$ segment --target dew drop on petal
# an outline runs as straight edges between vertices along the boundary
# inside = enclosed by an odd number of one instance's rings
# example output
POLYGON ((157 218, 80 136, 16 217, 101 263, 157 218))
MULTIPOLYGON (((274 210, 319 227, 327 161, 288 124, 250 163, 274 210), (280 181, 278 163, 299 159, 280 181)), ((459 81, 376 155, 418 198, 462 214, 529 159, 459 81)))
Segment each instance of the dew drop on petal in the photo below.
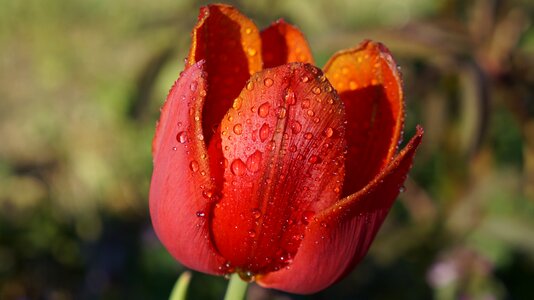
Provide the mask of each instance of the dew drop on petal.
POLYGON ((287 88, 286 92, 284 96, 284 97, 286 104, 290 105, 294 105, 296 103, 296 99, 295 94, 292 89, 287 88))
POLYGON ((269 102, 264 102, 266 103, 261 104, 258 109, 258 115, 263 118, 267 117, 269 113, 271 105, 269 102))
POLYGON ((321 162, 321 158, 316 155, 311 155, 308 160, 308 162, 312 164, 316 164, 321 162))
POLYGON ((172 147, 172 150, 175 151, 177 150, 177 147, 172 147))
POLYGON ((190 167, 191 171, 196 172, 198 171, 199 167, 199 165, 197 161, 195 160, 194 160, 190 162, 190 167))
POLYGON ((304 109, 306 109, 310 107, 310 100, 308 99, 304 99, 301 104, 301 107, 304 109))
POLYGON ((259 219, 261 216, 261 212, 258 208, 254 208, 252 211, 252 215, 254 219, 259 219))
POLYGON ((269 136, 270 127, 269 126, 267 123, 264 123, 260 129, 259 131, 259 135, 261 142, 264 142, 269 136))
POLYGON ((250 230, 248 233, 248 234, 250 238, 254 238, 256 236, 256 232, 254 230, 250 230))
POLYGON ((314 87, 312 90, 312 91, 315 95, 319 95, 321 92, 321 91, 320 87, 316 86, 318 87, 314 87))
POLYGON ((254 83, 251 81, 249 81, 246 85, 246 89, 250 91, 253 90, 254 86, 254 83))
POLYGON ((241 123, 237 123, 239 124, 234 125, 233 130, 233 132, 237 135, 241 135, 243 131, 243 128, 241 123))
POLYGON ((302 214, 302 223, 306 225, 309 224, 309 223, 315 214, 313 211, 311 211, 307 210, 309 211, 304 211, 302 214))
POLYGON ((273 85, 274 81, 270 78, 265 78, 264 81, 264 85, 267 87, 269 87, 273 85))
POLYGON ((235 99, 232 106, 235 110, 239 110, 241 108, 242 104, 242 99, 239 97, 235 99))
POLYGON ((197 217, 205 217, 205 215, 204 211, 197 211, 196 214, 197 217))
POLYGON ((324 133, 327 138, 328 138, 332 137, 334 132, 333 128, 329 127, 325 129, 324 133))
POLYGON ((183 144, 186 143, 187 139, 187 133, 184 131, 182 131, 177 134, 176 139, 178 142, 183 144))
POLYGON ((276 144, 274 140, 272 140, 268 142, 266 146, 266 149, 269 150, 275 150, 276 146, 276 144))
POLYGON ((310 132, 308 132, 304 135, 305 139, 310 140, 313 138, 313 134, 310 132))
POLYGON ((253 47, 252 49, 251 47, 247 49, 247 52, 249 56, 254 56, 258 53, 257 52, 253 47))
POLYGON ((281 119, 285 118, 287 113, 287 109, 284 107, 280 106, 279 108, 278 106, 276 113, 278 118, 281 119))
POLYGON ((232 162, 230 167, 231 169, 231 171, 234 175, 239 176, 243 175, 245 172, 246 166, 244 162, 241 159, 237 158, 232 162))
POLYGON ((311 79, 307 76, 305 75, 301 77, 301 81, 304 83, 306 83, 311 79))
POLYGON ((259 171, 261 166, 262 156, 262 152, 261 152, 258 150, 257 149, 254 153, 249 156, 246 162, 247 169, 252 172, 255 173, 259 171))
POLYGON ((290 126, 293 133, 293 134, 297 134, 302 130, 302 126, 300 122, 296 120, 290 123, 292 124, 290 126))
POLYGON ((198 83, 194 81, 195 82, 191 82, 190 86, 190 90, 194 92, 195 91, 196 91, 198 84, 198 83))

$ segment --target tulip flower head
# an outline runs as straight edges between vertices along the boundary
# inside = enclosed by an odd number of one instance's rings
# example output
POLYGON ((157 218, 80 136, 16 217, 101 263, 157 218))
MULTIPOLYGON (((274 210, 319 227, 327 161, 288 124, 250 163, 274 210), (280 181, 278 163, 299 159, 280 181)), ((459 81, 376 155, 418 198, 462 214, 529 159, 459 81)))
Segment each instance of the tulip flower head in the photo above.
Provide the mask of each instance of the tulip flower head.
POLYGON ((403 130, 404 107, 401 77, 390 52, 380 43, 364 41, 359 46, 336 53, 322 69, 315 67, 306 39, 296 27, 279 20, 260 33, 254 23, 229 5, 210 5, 201 9, 198 22, 192 33, 192 43, 185 69, 172 88, 162 109, 153 144, 154 167, 150 190, 150 212, 156 233, 169 252, 185 266, 208 274, 223 275, 238 272, 245 280, 254 280, 261 286, 302 294, 318 292, 344 277, 365 255, 402 186, 423 133, 421 127, 403 150, 397 150, 403 130))

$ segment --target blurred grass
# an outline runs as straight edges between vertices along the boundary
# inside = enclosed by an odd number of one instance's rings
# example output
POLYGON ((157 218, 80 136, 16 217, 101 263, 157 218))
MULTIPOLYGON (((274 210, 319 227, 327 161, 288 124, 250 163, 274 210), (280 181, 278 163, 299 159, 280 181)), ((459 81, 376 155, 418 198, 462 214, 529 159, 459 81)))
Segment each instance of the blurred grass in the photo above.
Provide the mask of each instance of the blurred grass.
MULTIPOLYGON (((182 269, 160 245, 151 228, 147 210, 147 195, 151 170, 150 144, 159 107, 172 83, 182 69, 199 6, 206 1, 174 1, 32 0, 20 1, 0 0, 0 299, 165 299, 182 269)), ((252 287, 248 295, 254 299, 532 299, 534 294, 530 281, 534 278, 534 33, 531 23, 534 13, 532 1, 389 0, 385 1, 269 1, 231 1, 262 28, 281 17, 298 25, 309 39, 319 67, 337 50, 357 45, 363 37, 382 41, 392 50, 404 73, 407 106, 406 137, 411 135, 416 124, 422 124, 427 134, 404 192, 401 196, 367 257, 348 279, 314 296, 299 297, 252 287)), ((190 293, 197 299, 219 299, 223 293, 226 280, 194 273, 190 293)))

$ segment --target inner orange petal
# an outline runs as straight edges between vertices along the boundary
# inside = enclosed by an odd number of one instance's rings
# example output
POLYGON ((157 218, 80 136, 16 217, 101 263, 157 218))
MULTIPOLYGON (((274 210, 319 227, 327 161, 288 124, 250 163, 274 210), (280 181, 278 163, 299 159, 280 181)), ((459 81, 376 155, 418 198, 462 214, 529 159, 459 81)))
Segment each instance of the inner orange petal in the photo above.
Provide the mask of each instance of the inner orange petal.
POLYGON ((231 6, 219 4, 216 4, 201 8, 198 22, 192 33, 192 42, 187 63, 190 66, 201 60, 206 60, 205 69, 207 74, 208 88, 203 115, 203 127, 206 140, 209 141, 220 122, 224 114, 230 107, 233 100, 237 97, 244 86, 250 75, 262 69, 261 41, 258 29, 252 21, 231 6))
POLYGON ((292 62, 300 62, 314 64, 313 57, 307 41, 301 31, 296 27, 281 20, 279 20, 261 32, 262 46, 262 53, 264 64, 264 68, 269 68, 292 62))
POLYGON ((401 79, 396 64, 388 51, 382 44, 369 41, 365 41, 359 47, 336 53, 329 61, 324 68, 326 75, 339 94, 345 104, 348 122, 347 127, 347 142, 348 150, 346 164, 347 173, 345 179, 343 197, 351 194, 362 188, 373 178, 390 162, 397 150, 397 146, 401 138, 404 118, 404 105, 401 79))

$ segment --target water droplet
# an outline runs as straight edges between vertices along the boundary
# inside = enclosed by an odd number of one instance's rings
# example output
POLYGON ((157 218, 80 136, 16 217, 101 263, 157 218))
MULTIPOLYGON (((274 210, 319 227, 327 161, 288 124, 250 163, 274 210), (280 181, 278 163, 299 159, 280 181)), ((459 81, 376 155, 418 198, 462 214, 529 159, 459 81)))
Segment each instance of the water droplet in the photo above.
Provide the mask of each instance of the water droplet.
POLYGON ((309 211, 304 211, 302 214, 302 223, 306 225, 309 224, 309 223, 315 214, 313 211, 311 211, 307 210, 309 211))
POLYGON ((199 165, 197 161, 196 160, 192 160, 194 161, 191 161, 190 166, 191 171, 196 172, 198 171, 199 167, 199 165))
POLYGON ((402 193, 406 191, 406 187, 404 185, 399 188, 399 192, 402 193))
POLYGON ((310 100, 308 99, 304 99, 301 104, 302 109, 306 109, 310 107, 310 100))
POLYGON ((245 31, 246 34, 250 34, 252 31, 252 29, 250 28, 246 28, 245 31))
POLYGON ((259 219, 261 216, 261 212, 258 208, 254 208, 253 210, 252 208, 252 215, 254 219, 259 219))
POLYGON ((261 167, 262 156, 262 152, 261 152, 258 150, 257 149, 254 153, 249 156, 246 162, 247 169, 252 172, 255 173, 259 171, 261 167))
POLYGON ((328 138, 332 137, 334 132, 333 128, 329 127, 325 129, 324 133, 327 138, 328 138))
POLYGON ((287 111, 285 107, 280 106, 279 108, 278 106, 276 113, 278 118, 281 119, 285 118, 287 113, 287 111))
POLYGON ((305 139, 310 140, 313 138, 313 134, 310 132, 308 132, 304 135, 305 139))
POLYGON ((313 117, 313 122, 315 123, 319 123, 320 122, 320 118, 319 117, 315 117, 314 119, 313 117))
POLYGON ((244 162, 241 159, 237 158, 231 164, 231 171, 234 175, 239 176, 243 175, 245 172, 246 166, 244 162))
POLYGON ((268 142, 266 146, 266 149, 271 151, 275 149, 276 148, 276 144, 274 140, 272 140, 268 142))
POLYGON ((296 120, 292 122, 291 123, 290 127, 293 133, 293 134, 297 134, 302 130, 302 126, 300 122, 296 120))
POLYGON ((332 92, 332 87, 329 85, 328 84, 325 88, 325 91, 329 93, 332 92))
POLYGON ((328 226, 325 222, 321 222, 320 225, 324 228, 326 228, 328 226))
POLYGON ((301 81, 304 83, 306 83, 311 79, 307 76, 305 75, 301 77, 301 81))
POLYGON ((201 141, 205 140, 204 139, 204 137, 202 133, 198 133, 200 134, 197 134, 197 139, 201 141))
POLYGON ((250 238, 254 238, 256 236, 256 232, 254 230, 250 230, 248 233, 250 238))
POLYGON ((271 105, 269 102, 266 102, 259 106, 258 111, 258 115, 263 118, 267 117, 269 113, 271 105))
POLYGON ((296 103, 296 99, 295 94, 292 89, 288 88, 285 93, 284 97, 286 104, 290 105, 294 105, 296 103))
POLYGON ((316 155, 311 155, 308 160, 308 162, 312 164, 316 164, 321 162, 321 158, 316 155))
POLYGON ((289 148, 289 151, 292 152, 296 152, 297 149, 295 145, 291 145, 289 148))
POLYGON ((247 50, 248 55, 251 56, 255 56, 257 53, 256 49, 255 49, 251 47, 250 46, 247 50))
POLYGON ((311 110, 307 110, 307 115, 311 117, 314 116, 315 112, 314 114, 313 110, 309 109, 311 110))
POLYGON ((270 127, 269 126, 267 123, 264 123, 260 129, 259 131, 259 135, 261 142, 264 142, 269 136, 270 127))
POLYGON ((196 91, 198 84, 198 83, 194 81, 195 82, 191 82, 190 86, 190 90, 194 92, 195 91, 196 91))
POLYGON ((254 86, 254 83, 251 81, 249 81, 246 85, 246 89, 250 91, 253 90, 254 86))
POLYGON ((313 88, 312 91, 315 95, 319 95, 321 92, 321 91, 320 87, 317 86, 313 88))
POLYGON ((270 78, 265 78, 264 81, 264 85, 267 87, 269 87, 273 85, 274 81, 270 78))
POLYGON ((235 99, 232 106, 235 110, 239 110, 241 108, 242 104, 242 99, 239 97, 235 99))
POLYGON ((243 281, 250 282, 254 280, 254 274, 250 271, 239 271, 238 274, 239 276, 243 281))
POLYGON ((197 217, 205 217, 205 215, 204 211, 197 211, 196 214, 197 217))
POLYGON ((172 150, 175 151, 177 150, 177 147, 172 147, 172 150))
POLYGON ((184 131, 182 131, 177 134, 176 139, 178 142, 183 144, 187 142, 187 133, 184 131))
POLYGON ((243 128, 241 124, 239 123, 235 125, 234 124, 233 131, 236 135, 241 135, 243 131, 243 128))

